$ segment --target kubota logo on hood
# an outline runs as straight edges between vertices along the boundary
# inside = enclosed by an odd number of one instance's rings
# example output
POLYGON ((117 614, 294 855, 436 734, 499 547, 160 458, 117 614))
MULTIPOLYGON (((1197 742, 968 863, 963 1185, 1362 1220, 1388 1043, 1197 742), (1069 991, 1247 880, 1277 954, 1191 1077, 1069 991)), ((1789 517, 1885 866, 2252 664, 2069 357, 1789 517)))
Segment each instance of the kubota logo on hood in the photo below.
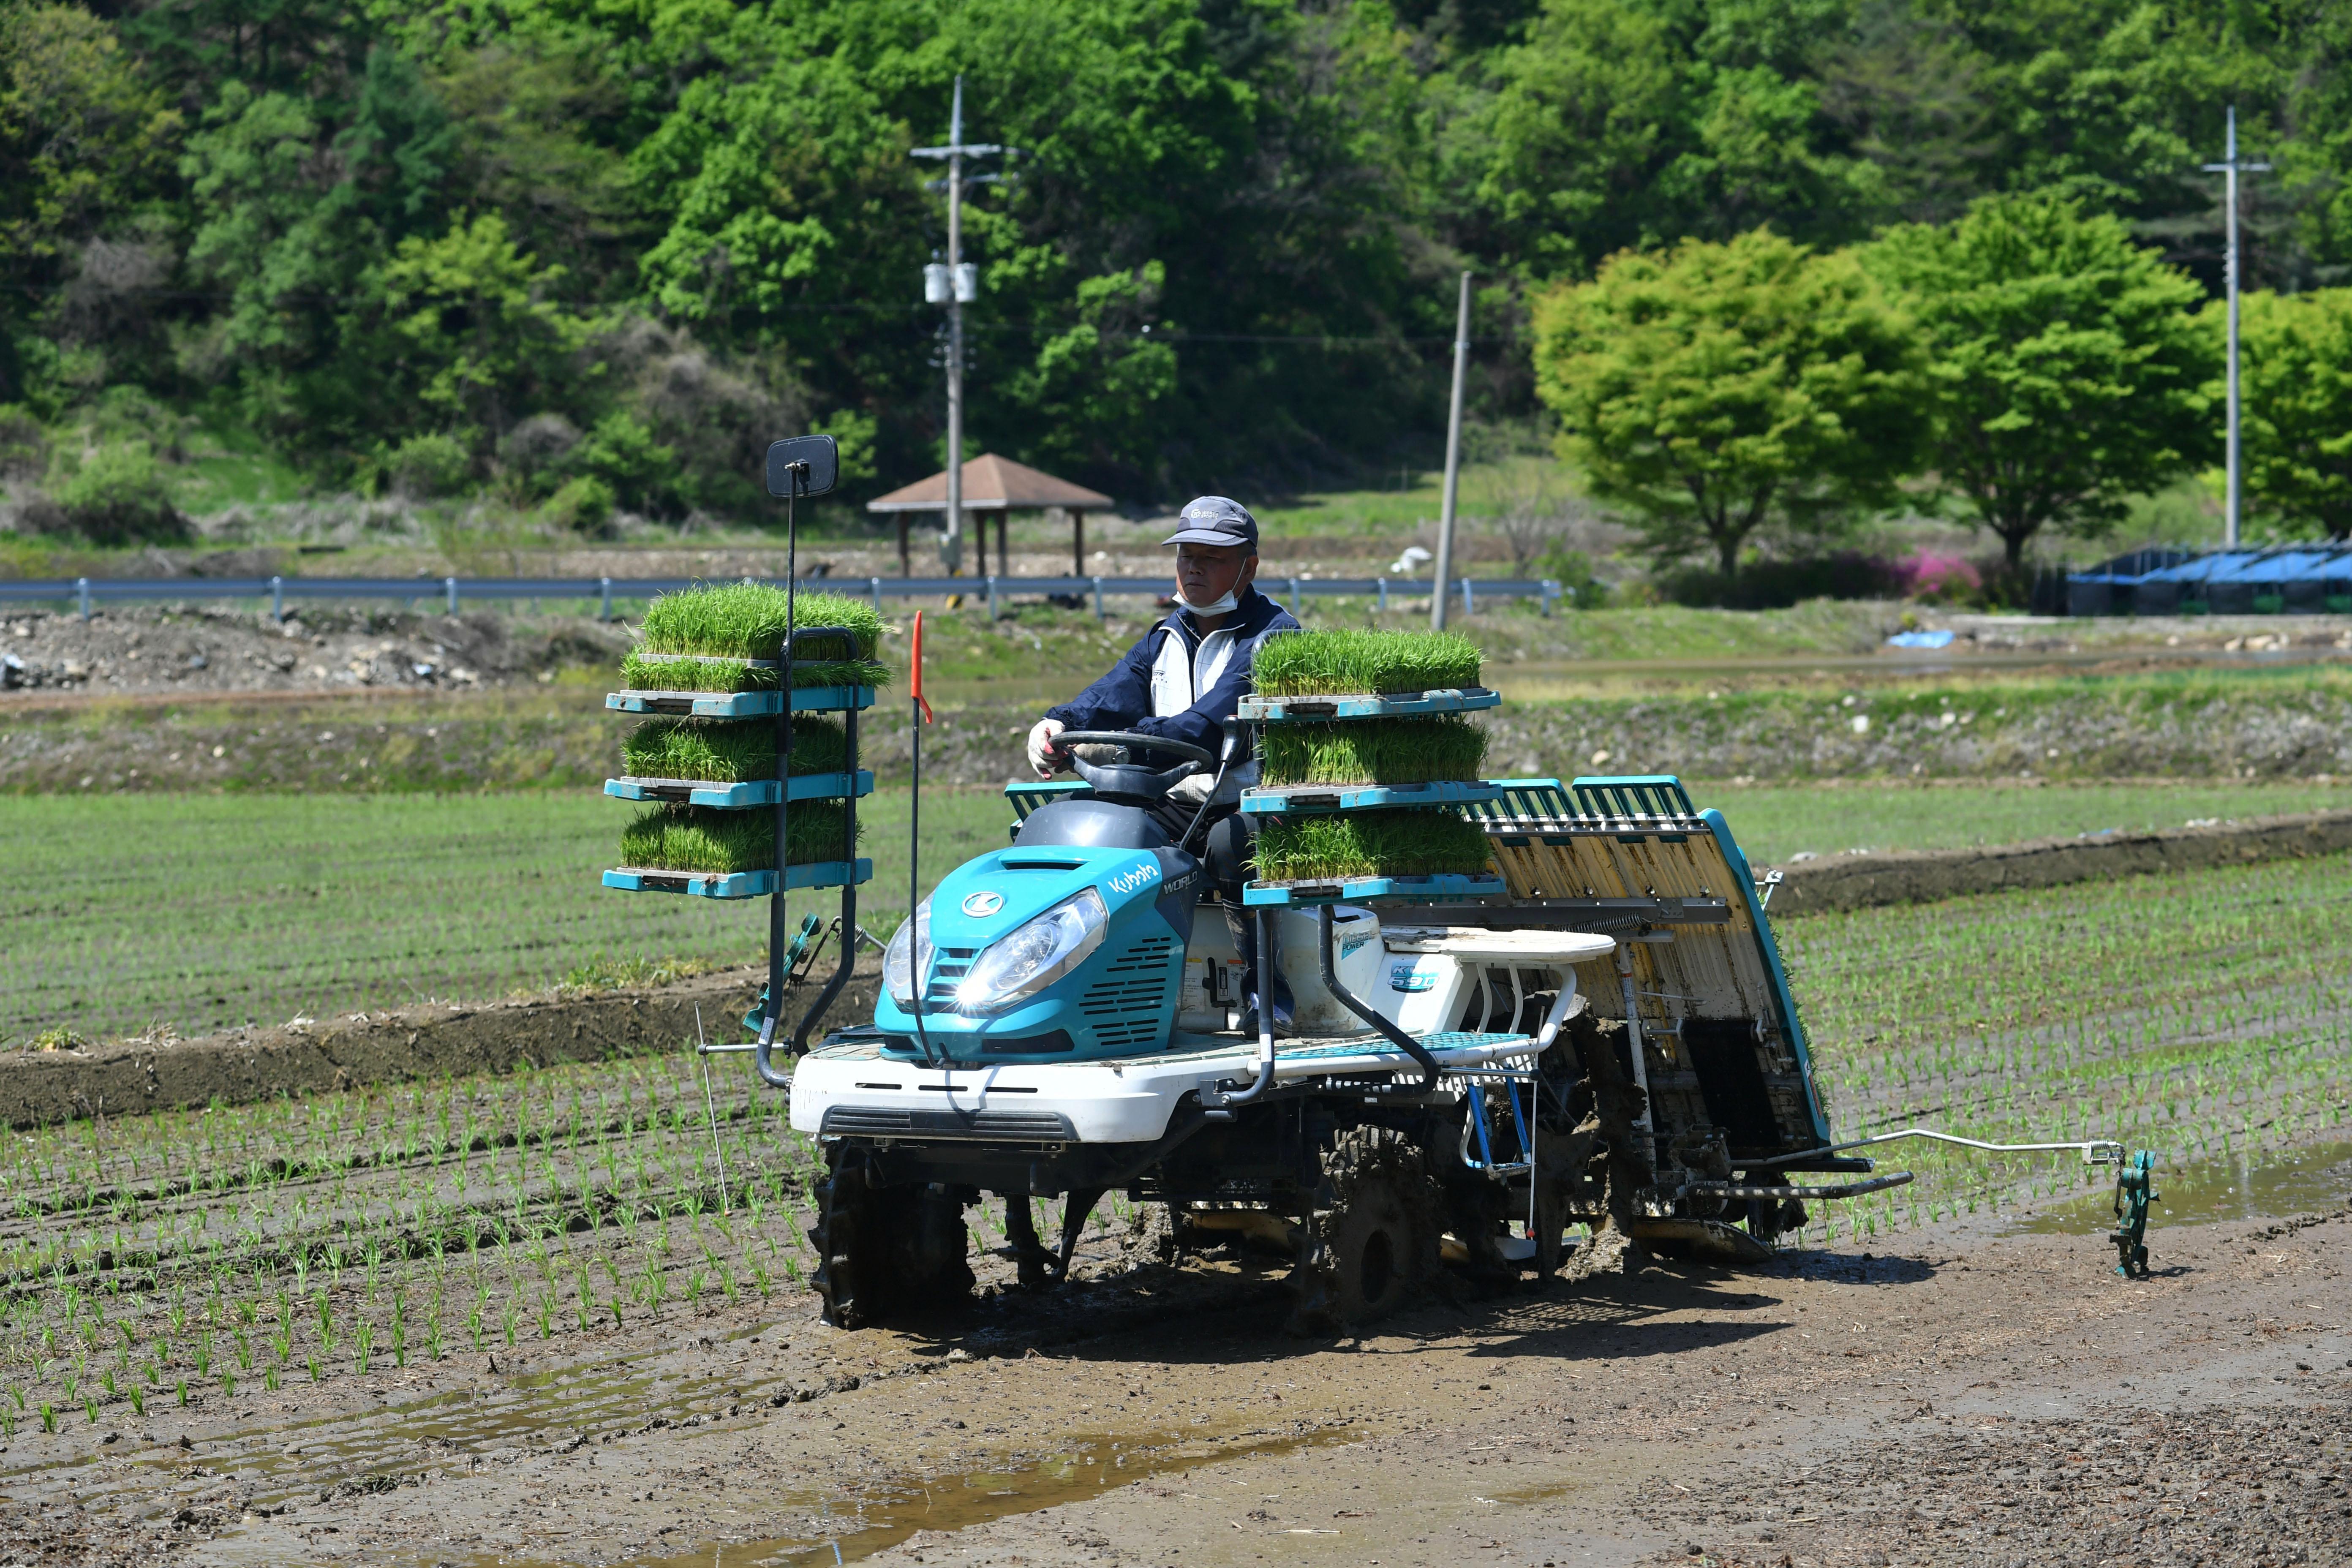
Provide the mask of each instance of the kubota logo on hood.
POLYGON ((961 910, 966 916, 976 919, 985 919, 992 916, 1000 910, 1003 903, 1003 896, 993 891, 978 891, 966 896, 961 902, 961 910))
POLYGON ((1127 871, 1110 879, 1107 885, 1114 892, 1122 895, 1128 894, 1159 879, 1160 873, 1156 861, 1143 861, 1127 871))

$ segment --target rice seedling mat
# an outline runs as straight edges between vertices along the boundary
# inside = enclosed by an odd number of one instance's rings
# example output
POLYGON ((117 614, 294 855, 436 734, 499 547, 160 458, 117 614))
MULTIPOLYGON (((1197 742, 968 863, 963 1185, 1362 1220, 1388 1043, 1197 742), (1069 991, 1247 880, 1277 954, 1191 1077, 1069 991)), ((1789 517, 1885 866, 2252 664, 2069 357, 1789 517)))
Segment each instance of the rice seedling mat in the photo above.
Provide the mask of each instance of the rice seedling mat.
POLYGON ((1470 687, 1385 695, 1371 694, 1291 696, 1249 695, 1237 705, 1236 715, 1241 721, 1264 723, 1413 717, 1480 710, 1500 706, 1500 694, 1491 689, 1470 687))
POLYGON ((1383 901, 1465 901, 1504 896, 1507 888, 1500 876, 1450 873, 1431 876, 1353 878, 1336 880, 1245 883, 1243 900, 1245 907, 1309 907, 1324 903, 1383 901))
POLYGON ((1327 785, 1308 784, 1262 786, 1242 791, 1239 808, 1244 814, 1262 815, 1421 806, 1483 805, 1503 799, 1504 786, 1486 781, 1448 781, 1395 784, 1327 785))
MULTIPOLYGON (((781 711, 783 693, 772 689, 727 692, 688 692, 628 689, 606 694, 606 709, 643 714, 724 719, 751 718, 773 715, 781 711)), ((871 708, 877 700, 877 689, 870 685, 799 688, 790 693, 793 712, 841 711, 871 708)))
MULTIPOLYGON (((741 809, 772 805, 778 801, 778 781, 767 779, 729 784, 704 780, 632 776, 607 779, 604 794, 620 799, 684 804, 724 809, 741 809)), ((782 796, 791 801, 871 795, 876 785, 872 772, 860 769, 854 774, 840 772, 791 776, 782 796)))
MULTIPOLYGON (((603 872, 603 886, 624 890, 664 892, 724 900, 767 897, 778 890, 773 868, 729 873, 686 871, 657 868, 621 868, 603 872)), ((871 879, 873 869, 870 858, 850 861, 800 863, 790 865, 784 885, 787 889, 817 889, 864 883, 871 879)))

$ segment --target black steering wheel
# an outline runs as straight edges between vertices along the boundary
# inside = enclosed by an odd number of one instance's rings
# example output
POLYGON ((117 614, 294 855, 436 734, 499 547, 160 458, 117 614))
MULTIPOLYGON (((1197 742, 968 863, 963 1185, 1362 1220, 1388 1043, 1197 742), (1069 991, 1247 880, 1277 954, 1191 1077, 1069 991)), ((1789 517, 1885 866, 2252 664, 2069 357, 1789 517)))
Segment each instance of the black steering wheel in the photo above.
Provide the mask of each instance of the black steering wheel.
POLYGON ((1134 751, 1157 751, 1181 759, 1176 767, 1161 771, 1128 762, 1102 764, 1091 763, 1070 752, 1072 770, 1092 788, 1097 797, 1151 804, 1164 798, 1170 787, 1181 780, 1216 763, 1214 753, 1182 741, 1130 731, 1065 731, 1055 737, 1056 746, 1070 747, 1084 744, 1114 745, 1134 751))

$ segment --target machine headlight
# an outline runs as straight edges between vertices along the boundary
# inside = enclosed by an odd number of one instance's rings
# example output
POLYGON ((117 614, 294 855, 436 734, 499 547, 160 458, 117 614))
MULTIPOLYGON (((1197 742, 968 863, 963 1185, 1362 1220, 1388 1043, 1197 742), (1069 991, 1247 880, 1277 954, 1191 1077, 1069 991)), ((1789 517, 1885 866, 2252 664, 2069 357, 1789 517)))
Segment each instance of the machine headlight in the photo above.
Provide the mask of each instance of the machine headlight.
POLYGON ((1052 907, 984 949, 957 986, 955 1010, 968 1016, 1003 1012, 1069 973, 1101 943, 1108 923, 1108 910, 1100 895, 1090 888, 1052 907))
POLYGON ((910 973, 918 970, 928 976, 932 966, 933 952, 929 931, 931 901, 928 897, 919 903, 912 919, 903 922, 886 947, 882 966, 884 985, 892 998, 902 1006, 911 1007, 915 993, 910 973), (910 965, 910 948, 920 945, 919 963, 910 965))

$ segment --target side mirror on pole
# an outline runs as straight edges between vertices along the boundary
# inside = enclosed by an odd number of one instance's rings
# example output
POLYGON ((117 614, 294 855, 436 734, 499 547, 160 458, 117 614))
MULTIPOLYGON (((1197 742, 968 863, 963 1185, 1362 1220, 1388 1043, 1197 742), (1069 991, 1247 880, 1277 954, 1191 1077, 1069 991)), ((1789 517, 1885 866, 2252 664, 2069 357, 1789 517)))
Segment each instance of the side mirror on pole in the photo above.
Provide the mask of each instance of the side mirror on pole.
POLYGON ((774 441, 766 451, 765 485, 771 496, 809 498, 828 494, 837 483, 839 461, 836 439, 827 433, 774 441))

